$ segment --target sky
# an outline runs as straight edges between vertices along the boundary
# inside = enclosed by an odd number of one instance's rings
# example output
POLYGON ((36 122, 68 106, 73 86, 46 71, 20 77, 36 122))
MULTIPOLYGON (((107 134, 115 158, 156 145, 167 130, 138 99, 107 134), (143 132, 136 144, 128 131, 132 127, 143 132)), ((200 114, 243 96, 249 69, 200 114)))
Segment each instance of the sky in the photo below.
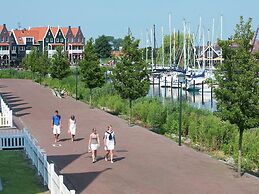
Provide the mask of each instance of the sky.
POLYGON ((156 25, 157 41, 161 40, 161 27, 163 26, 165 35, 169 33, 168 20, 169 13, 172 13, 172 28, 183 31, 183 18, 190 26, 193 33, 197 32, 200 16, 202 19, 202 26, 205 31, 212 28, 212 21, 215 17, 215 38, 220 37, 220 16, 223 15, 223 38, 229 37, 234 31, 235 24, 239 22, 239 18, 242 14, 246 20, 249 16, 253 18, 253 24, 254 30, 259 24, 259 0, 205 0, 91 0, 35 0, 11 0, 12 4, 8 1, 5 3, 1 2, 1 6, 0 23, 6 23, 9 30, 18 28, 18 22, 24 28, 35 26, 75 26, 73 27, 81 26, 86 38, 94 37, 95 38, 103 34, 118 37, 124 37, 130 28, 134 37, 141 39, 145 42, 145 33, 151 29, 154 23, 156 25))

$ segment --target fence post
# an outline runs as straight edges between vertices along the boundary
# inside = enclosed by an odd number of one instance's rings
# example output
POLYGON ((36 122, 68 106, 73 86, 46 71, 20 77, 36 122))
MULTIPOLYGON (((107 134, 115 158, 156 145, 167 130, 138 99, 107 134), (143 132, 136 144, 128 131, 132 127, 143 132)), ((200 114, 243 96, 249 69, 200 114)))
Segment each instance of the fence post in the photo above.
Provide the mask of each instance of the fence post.
POLYGON ((63 175, 59 175, 59 194, 63 194, 63 175))
POLYGON ((49 187, 50 191, 51 194, 54 190, 53 184, 54 186, 53 181, 53 174, 55 173, 54 169, 54 165, 52 162, 50 165, 50 189, 49 187))
POLYGON ((40 148, 36 147, 36 152, 37 160, 37 164, 36 168, 37 168, 38 175, 40 175, 40 154, 39 149, 40 148))
POLYGON ((10 110, 9 113, 9 114, 10 127, 13 127, 13 121, 12 114, 12 110, 10 110))
POLYGON ((76 193, 75 190, 70 190, 70 194, 75 194, 76 193))
POLYGON ((44 186, 47 185, 48 182, 47 177, 48 170, 47 161, 47 156, 45 153, 43 156, 43 161, 44 159, 43 164, 43 169, 44 167, 43 174, 43 178, 44 186))

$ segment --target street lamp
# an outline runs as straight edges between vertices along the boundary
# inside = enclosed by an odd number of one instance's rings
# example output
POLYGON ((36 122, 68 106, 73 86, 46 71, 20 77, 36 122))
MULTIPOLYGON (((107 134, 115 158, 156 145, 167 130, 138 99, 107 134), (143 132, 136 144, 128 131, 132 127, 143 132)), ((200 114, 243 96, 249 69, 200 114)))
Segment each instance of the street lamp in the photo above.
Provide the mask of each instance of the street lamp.
POLYGON ((179 114, 179 138, 178 142, 179 146, 181 146, 181 142, 182 126, 182 84, 184 83, 185 79, 185 75, 183 74, 179 74, 178 77, 178 81, 180 84, 180 95, 179 100, 180 98, 179 114))
POLYGON ((75 54, 74 56, 74 63, 76 66, 76 100, 78 100, 78 66, 75 54))

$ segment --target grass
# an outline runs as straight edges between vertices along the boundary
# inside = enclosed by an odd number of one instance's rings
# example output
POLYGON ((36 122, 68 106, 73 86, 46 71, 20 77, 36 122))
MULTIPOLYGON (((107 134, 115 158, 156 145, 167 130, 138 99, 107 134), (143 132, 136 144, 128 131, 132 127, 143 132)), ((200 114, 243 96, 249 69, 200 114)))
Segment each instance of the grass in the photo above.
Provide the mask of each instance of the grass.
POLYGON ((3 187, 3 191, 1 192, 0 193, 3 194, 45 194, 49 193, 46 188, 44 188, 40 182, 39 178, 36 174, 36 172, 32 167, 28 160, 25 157, 25 155, 23 151, 0 151, 0 176, 2 180, 3 187))

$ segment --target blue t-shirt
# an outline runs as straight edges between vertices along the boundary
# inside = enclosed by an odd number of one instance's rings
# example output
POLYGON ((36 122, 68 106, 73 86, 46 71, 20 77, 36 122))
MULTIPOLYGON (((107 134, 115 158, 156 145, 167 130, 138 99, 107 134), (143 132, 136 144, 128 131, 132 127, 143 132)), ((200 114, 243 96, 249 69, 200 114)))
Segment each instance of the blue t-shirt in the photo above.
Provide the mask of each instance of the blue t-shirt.
POLYGON ((52 117, 53 123, 54 125, 59 126, 60 124, 61 116, 59 115, 55 115, 52 117))

